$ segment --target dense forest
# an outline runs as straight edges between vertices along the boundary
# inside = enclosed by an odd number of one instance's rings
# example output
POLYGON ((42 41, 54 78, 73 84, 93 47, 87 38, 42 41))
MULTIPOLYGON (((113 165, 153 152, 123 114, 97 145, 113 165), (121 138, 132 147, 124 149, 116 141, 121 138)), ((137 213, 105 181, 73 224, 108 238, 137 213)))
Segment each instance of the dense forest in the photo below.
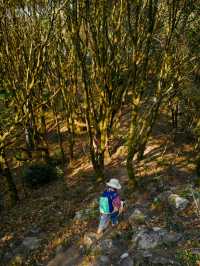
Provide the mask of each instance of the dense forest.
MULTIPOLYGON (((4 216, 11 211, 21 209, 20 205, 31 197, 32 191, 39 189, 41 194, 49 183, 53 185, 56 179, 67 179, 66 172, 81 159, 87 160, 92 167, 92 183, 102 185, 107 177, 106 162, 110 160, 120 146, 125 147, 124 164, 128 178, 127 185, 132 193, 142 186, 143 180, 137 177, 137 166, 145 159, 145 151, 159 123, 163 123, 168 131, 168 136, 175 146, 181 138, 189 143, 192 151, 191 160, 198 174, 200 174, 200 56, 200 2, 196 0, 108 0, 66 0, 40 0, 9 0, 5 1, 1 0, 0 5, 0 162, 0 211, 4 216)), ((200 183, 197 177, 196 184, 200 183)))

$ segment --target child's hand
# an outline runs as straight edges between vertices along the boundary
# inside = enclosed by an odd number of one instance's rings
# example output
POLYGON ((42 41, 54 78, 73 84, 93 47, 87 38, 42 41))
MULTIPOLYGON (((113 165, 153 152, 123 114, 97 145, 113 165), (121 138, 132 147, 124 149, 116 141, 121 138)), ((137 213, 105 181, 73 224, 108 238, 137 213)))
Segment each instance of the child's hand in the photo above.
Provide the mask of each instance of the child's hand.
POLYGON ((120 215, 123 211, 123 207, 120 207, 119 209, 119 213, 120 215))
POLYGON ((120 210, 116 207, 115 206, 113 212, 118 212, 120 210))
POLYGON ((121 214, 123 212, 124 208, 124 201, 121 201, 121 205, 119 209, 119 214, 121 214))

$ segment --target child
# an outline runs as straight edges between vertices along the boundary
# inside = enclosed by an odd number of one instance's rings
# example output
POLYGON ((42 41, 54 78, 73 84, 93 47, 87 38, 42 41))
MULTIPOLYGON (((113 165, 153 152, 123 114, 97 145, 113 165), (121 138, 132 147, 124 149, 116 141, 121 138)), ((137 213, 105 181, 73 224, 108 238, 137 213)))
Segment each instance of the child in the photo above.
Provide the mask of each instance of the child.
POLYGON ((121 186, 118 180, 114 178, 107 183, 106 184, 108 187, 103 193, 101 197, 100 198, 99 204, 100 214, 100 222, 98 227, 97 234, 101 234, 106 227, 108 226, 109 222, 110 220, 111 222, 113 227, 114 226, 119 223, 118 222, 118 216, 120 212, 121 214, 121 208, 122 206, 120 197, 117 191, 121 189, 121 186))

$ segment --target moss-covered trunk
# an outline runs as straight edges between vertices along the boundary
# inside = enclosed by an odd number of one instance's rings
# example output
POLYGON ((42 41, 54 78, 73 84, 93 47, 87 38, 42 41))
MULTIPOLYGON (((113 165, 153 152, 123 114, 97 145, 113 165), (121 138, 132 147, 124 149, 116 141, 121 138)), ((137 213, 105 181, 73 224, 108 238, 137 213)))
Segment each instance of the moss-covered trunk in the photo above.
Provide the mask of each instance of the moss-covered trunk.
POLYGON ((131 124, 129 133, 128 144, 128 152, 126 164, 128 176, 131 181, 132 181, 133 185, 136 185, 135 172, 134 174, 133 161, 134 155, 136 154, 137 150, 137 132, 136 132, 137 127, 136 123, 137 123, 138 110, 137 112, 138 107, 136 104, 135 107, 133 111, 132 112, 131 124))

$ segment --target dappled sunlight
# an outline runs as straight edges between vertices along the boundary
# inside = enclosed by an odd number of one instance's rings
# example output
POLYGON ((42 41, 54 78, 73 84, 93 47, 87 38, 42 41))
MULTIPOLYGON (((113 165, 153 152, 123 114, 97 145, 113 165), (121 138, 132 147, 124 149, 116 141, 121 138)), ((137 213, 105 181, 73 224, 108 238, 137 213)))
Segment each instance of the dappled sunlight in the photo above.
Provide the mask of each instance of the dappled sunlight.
POLYGON ((73 174, 72 172, 71 177, 73 177, 77 175, 80 171, 90 171, 88 170, 92 171, 92 167, 91 163, 87 162, 89 163, 84 163, 80 164, 80 166, 73 170, 73 174))
MULTIPOLYGON (((79 246, 85 233, 96 231, 98 222, 98 214, 95 218, 78 221, 74 220, 76 212, 89 208, 97 208, 94 201, 105 187, 105 182, 110 178, 118 178, 123 184, 123 191, 129 190, 129 181, 126 169, 126 165, 127 147, 123 141, 117 140, 110 158, 106 156, 104 174, 105 172, 105 180, 97 181, 90 161, 88 155, 85 155, 82 149, 87 139, 85 135, 83 137, 84 141, 77 142, 75 149, 76 156, 77 158, 65 166, 63 180, 58 180, 44 187, 34 191, 27 191, 28 197, 26 200, 21 202, 21 212, 19 212, 18 207, 12 209, 8 215, 3 218, 10 221, 3 230, 4 234, 1 236, 0 245, 3 249, 8 248, 10 243, 15 240, 19 241, 24 238, 31 227, 30 223, 40 228, 42 232, 43 245, 34 253, 38 261, 46 263, 63 248, 68 255, 75 254, 74 247, 79 246), (13 235, 13 227, 18 227, 13 235)), ((162 206, 151 201, 155 193, 150 190, 162 192, 163 188, 170 188, 177 187, 182 191, 189 182, 194 170, 194 164, 192 159, 193 153, 192 146, 188 144, 178 145, 175 144, 164 134, 157 138, 151 137, 146 147, 143 160, 138 161, 136 155, 133 162, 137 181, 141 184, 139 191, 134 191, 130 193, 133 197, 130 201, 133 206, 140 206, 143 204, 150 204, 149 210, 163 216, 162 206)), ((155 218, 154 222, 150 221, 149 225, 165 226, 165 220, 159 216, 155 218)), ((58 146, 53 140, 51 143, 52 155, 60 151, 58 146)), ((192 205, 191 215, 195 214, 195 206, 192 205)), ((69 148, 65 140, 64 145, 66 150, 69 148)), ((75 257, 68 258, 74 263, 75 257)), ((126 198, 127 194, 122 191, 122 195, 126 198)), ((199 226, 195 220, 195 227, 199 226)))
POLYGON ((1 28, 0 63, 1 78, 0 83, 0 260, 1 266, 50 266, 133 265, 200 265, 200 256, 199 220, 200 213, 200 102, 199 34, 200 30, 199 1, 79 1, 75 0, 53 1, 1 1, 1 28))
POLYGON ((0 239, 0 247, 4 247, 2 246, 7 242, 11 241, 13 238, 13 234, 12 233, 10 234, 6 234, 2 237, 0 239))

